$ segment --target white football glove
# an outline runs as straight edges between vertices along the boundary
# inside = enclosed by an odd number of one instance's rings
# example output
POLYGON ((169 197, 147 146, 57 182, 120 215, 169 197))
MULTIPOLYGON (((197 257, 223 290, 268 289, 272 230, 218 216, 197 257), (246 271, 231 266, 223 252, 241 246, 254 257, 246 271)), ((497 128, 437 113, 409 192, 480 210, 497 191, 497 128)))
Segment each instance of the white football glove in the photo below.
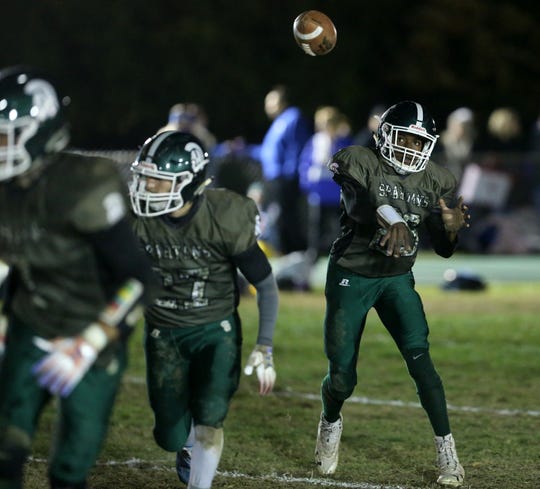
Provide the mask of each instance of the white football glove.
POLYGON ((271 346, 257 344, 250 355, 243 373, 249 376, 256 370, 259 383, 259 394, 264 395, 270 393, 274 386, 276 378, 276 374, 273 363, 273 355, 271 346))
POLYGON ((107 338, 101 327, 96 324, 92 324, 80 336, 65 338, 60 338, 50 341, 44 339, 40 337, 34 337, 34 344, 39 348, 49 353, 32 367, 32 371, 37 377, 39 385, 49 390, 52 394, 67 397, 77 385, 95 361, 99 353, 107 343, 107 338))

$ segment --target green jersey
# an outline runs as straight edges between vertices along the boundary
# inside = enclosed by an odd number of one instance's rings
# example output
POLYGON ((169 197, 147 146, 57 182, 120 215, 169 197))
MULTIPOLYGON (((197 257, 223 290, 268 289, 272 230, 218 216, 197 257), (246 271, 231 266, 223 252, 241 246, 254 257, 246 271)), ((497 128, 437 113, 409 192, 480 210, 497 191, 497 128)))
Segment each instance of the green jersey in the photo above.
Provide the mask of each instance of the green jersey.
POLYGON ((195 207, 185 218, 173 219, 168 215, 157 217, 137 217, 134 222, 134 229, 141 241, 146 252, 150 255, 154 269, 160 277, 158 290, 152 292, 152 297, 156 297, 153 304, 146 309, 146 320, 151 326, 172 328, 206 324, 229 316, 237 306, 236 267, 231 259, 255 245, 259 231, 259 215, 255 203, 250 199, 224 189, 207 189, 195 203, 195 207))
POLYGON ((12 312, 25 323, 32 325, 38 335, 48 338, 58 336, 74 336, 94 321, 107 302, 100 265, 91 244, 84 234, 106 230, 125 216, 127 203, 124 184, 114 162, 106 159, 89 157, 68 153, 59 153, 49 158, 44 164, 38 177, 29 186, 22 186, 16 179, 0 183, 0 258, 16 272, 16 286, 10 301, 12 312))
MULTIPOLYGON (((341 203, 344 211, 341 220, 341 233, 332 246, 331 257, 341 266, 359 274, 370 277, 379 277, 397 275, 409 271, 415 262, 419 238, 418 233, 420 225, 425 222, 430 224, 427 231, 439 230, 432 237, 435 241, 447 240, 440 213, 439 199, 443 198, 448 204, 455 199, 456 179, 448 170, 429 161, 424 171, 405 175, 398 174, 379 156, 370 149, 359 146, 351 146, 341 150, 334 155, 328 166, 334 174, 334 180, 341 185, 341 203), (379 246, 379 242, 386 230, 378 224, 376 217, 376 208, 385 204, 392 206, 404 219, 411 231, 414 244, 413 250, 405 256, 397 258, 387 256, 384 249, 379 246)), ((454 247, 449 242, 441 244, 444 248, 454 247)), ((438 243, 435 243, 436 252, 438 243)))

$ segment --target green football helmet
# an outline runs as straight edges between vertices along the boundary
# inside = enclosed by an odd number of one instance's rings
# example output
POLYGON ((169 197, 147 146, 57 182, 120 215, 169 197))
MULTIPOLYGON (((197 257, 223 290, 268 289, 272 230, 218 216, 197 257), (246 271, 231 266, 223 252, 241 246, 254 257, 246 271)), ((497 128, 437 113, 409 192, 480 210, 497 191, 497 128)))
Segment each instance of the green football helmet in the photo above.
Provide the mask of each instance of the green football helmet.
POLYGON ((7 180, 24 173, 41 160, 45 154, 57 152, 65 148, 69 141, 69 129, 64 117, 64 106, 65 100, 61 99, 52 83, 46 78, 31 68, 20 66, 16 66, 0 70, 0 180, 7 180))
POLYGON ((166 131, 157 134, 150 138, 144 143, 131 167, 133 175, 129 188, 132 207, 135 213, 140 216, 151 217, 169 213, 181 208, 204 191, 209 182, 206 178, 206 168, 209 161, 208 154, 199 140, 191 134, 177 131, 166 131), (171 182, 170 192, 152 192, 147 189, 147 178, 166 180, 171 182))
POLYGON ((396 104, 387 109, 381 117, 377 132, 377 148, 384 159, 400 174, 416 173, 424 170, 433 150, 438 137, 434 120, 421 104, 411 101, 404 101, 396 104), (400 133, 406 133, 418 136, 425 142, 421 150, 416 150, 400 145, 397 138, 400 133))

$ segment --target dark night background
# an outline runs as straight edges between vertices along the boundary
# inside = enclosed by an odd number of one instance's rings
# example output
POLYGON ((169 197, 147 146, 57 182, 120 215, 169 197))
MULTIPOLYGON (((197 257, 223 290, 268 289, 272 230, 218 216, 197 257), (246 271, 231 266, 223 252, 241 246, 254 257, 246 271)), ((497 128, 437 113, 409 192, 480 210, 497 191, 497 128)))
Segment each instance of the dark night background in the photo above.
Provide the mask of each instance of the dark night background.
POLYGON ((380 102, 390 104, 403 99, 415 99, 428 105, 441 129, 449 112, 466 104, 477 112, 480 128, 491 110, 499 106, 512 106, 520 112, 526 131, 540 112, 540 8, 538 2, 461 0, 375 1, 237 0, 233 1, 213 0, 20 0, 2 3, 0 66, 24 63, 39 66, 55 76, 72 100, 70 112, 73 128, 73 145, 84 148, 135 148, 166 121, 169 107, 176 102, 197 102, 207 110, 210 130, 221 140, 243 134, 250 142, 259 142, 269 124, 263 110, 263 97, 276 82, 289 85, 299 104, 309 116, 318 105, 335 104, 350 117, 354 132, 362 127, 372 106, 380 102), (313 58, 302 53, 292 38, 292 21, 303 10, 320 9, 333 19, 338 31, 338 45, 328 56, 313 58))

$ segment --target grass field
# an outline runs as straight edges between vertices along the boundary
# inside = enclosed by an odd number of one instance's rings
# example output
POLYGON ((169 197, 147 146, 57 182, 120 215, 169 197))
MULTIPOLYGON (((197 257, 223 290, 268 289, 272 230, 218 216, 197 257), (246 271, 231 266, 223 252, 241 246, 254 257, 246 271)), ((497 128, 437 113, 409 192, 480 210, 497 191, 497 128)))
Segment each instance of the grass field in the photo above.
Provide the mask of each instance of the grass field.
MULTIPOLYGON (((344 430, 338 470, 333 477, 321 477, 315 470, 313 455, 320 405, 318 390, 326 368, 322 342, 322 325, 324 298, 320 293, 282 293, 279 322, 275 338, 275 360, 278 376, 275 393, 265 399, 256 394, 255 379, 243 376, 225 425, 225 449, 213 487, 224 489, 256 488, 261 489, 313 489, 324 487, 368 489, 435 488, 435 454, 430 427, 423 410, 419 408, 413 384, 396 349, 375 314, 371 314, 362 345, 358 370, 359 383, 353 396, 344 406, 344 430)), ((514 284, 493 284, 485 292, 445 292, 433 285, 419 286, 430 324, 432 356, 445 385, 452 427, 461 460, 466 470, 466 488, 537 489, 540 484, 540 283, 514 284)), ((131 363, 115 408, 108 439, 90 480, 92 489, 170 489, 182 487, 174 471, 174 455, 160 450, 151 438, 152 416, 147 404, 144 380, 144 361, 139 330, 131 341, 131 363)), ((47 488, 45 476, 49 437, 53 422, 52 409, 43 416, 40 432, 35 440, 33 458, 27 466, 27 489, 47 488)), ((248 355, 254 343, 256 330, 256 305, 253 297, 245 297, 241 305, 244 328, 244 358, 248 355)))

